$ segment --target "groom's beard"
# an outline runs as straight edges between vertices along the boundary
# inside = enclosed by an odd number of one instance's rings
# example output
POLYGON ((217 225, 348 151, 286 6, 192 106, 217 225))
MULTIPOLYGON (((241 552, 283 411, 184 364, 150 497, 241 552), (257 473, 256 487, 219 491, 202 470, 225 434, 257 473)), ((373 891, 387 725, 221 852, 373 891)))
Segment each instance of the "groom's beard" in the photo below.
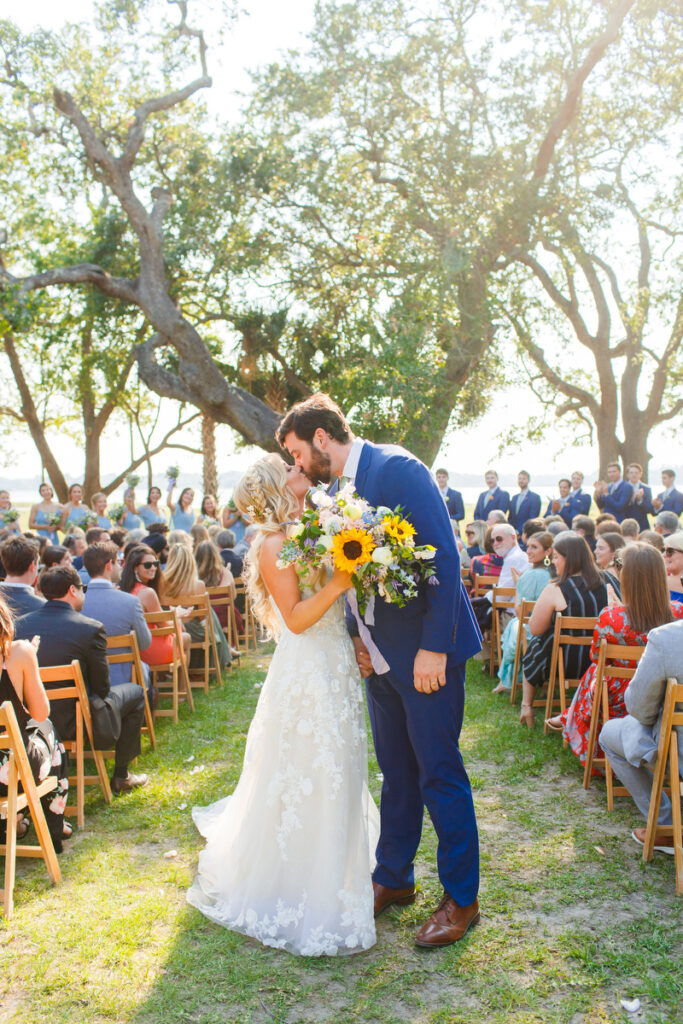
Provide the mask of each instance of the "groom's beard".
POLYGON ((309 465, 306 471, 306 475, 314 485, 318 483, 329 484, 332 478, 331 463, 330 456, 325 452, 319 451, 311 445, 310 452, 311 452, 309 465))

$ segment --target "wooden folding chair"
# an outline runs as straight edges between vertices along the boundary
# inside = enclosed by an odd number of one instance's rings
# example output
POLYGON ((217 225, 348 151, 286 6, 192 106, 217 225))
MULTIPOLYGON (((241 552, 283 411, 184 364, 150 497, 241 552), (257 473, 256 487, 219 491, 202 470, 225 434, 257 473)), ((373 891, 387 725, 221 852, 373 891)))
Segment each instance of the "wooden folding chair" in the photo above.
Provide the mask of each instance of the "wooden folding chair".
POLYGON ((171 699, 171 708, 155 708, 154 717, 172 717, 174 722, 178 723, 178 707, 181 700, 187 701, 190 711, 195 709, 182 641, 182 630, 176 609, 145 613, 145 618, 151 629, 153 637, 171 636, 173 640, 171 661, 162 664, 150 665, 151 681, 158 689, 159 699, 171 699), (171 681, 159 679, 160 673, 170 673, 171 681))
POLYGON ((676 895, 683 895, 683 851, 681 801, 683 797, 683 785, 680 774, 677 727, 683 729, 683 685, 671 677, 668 681, 662 715, 657 757, 654 774, 643 853, 643 860, 650 861, 653 856, 656 834, 671 835, 674 852, 676 887, 676 895), (658 825, 658 820, 662 793, 668 769, 672 810, 672 826, 658 825))
POLYGON ((197 689, 202 689, 205 693, 209 693, 210 674, 212 670, 219 685, 222 681, 209 594, 195 594, 181 595, 174 599, 174 604, 190 610, 190 614, 180 621, 184 622, 197 621, 203 628, 203 636, 201 640, 192 640, 190 644, 190 659, 192 650, 202 652, 203 664, 201 668, 192 669, 190 660, 187 667, 191 686, 197 689), (213 671, 211 665, 213 655, 213 671))
MULTIPOLYGON (((236 652, 239 648, 239 637, 235 610, 234 589, 233 585, 206 588, 211 605, 214 610, 223 607, 225 611, 226 624, 221 627, 230 647, 236 652)), ((230 671, 233 665, 228 665, 230 671)))
POLYGON ((61 874, 55 850, 40 801, 41 797, 57 787, 57 778, 51 775, 39 784, 35 783, 12 702, 7 701, 0 705, 0 749, 9 750, 7 796, 0 798, 0 816, 6 819, 6 839, 4 844, 0 844, 0 852, 5 858, 4 883, 2 898, 5 918, 9 918, 13 910, 13 894, 17 856, 43 858, 51 881, 54 885, 61 881, 61 874), (40 845, 16 845, 17 813, 28 807, 40 845), (19 785, 24 792, 19 793, 19 785))
POLYGON ((586 790, 590 787, 593 767, 602 767, 605 774, 608 810, 614 810, 614 796, 629 796, 628 790, 622 786, 614 786, 613 773, 608 759, 595 757, 599 723, 604 725, 609 719, 609 703, 607 678, 631 679, 635 673, 637 664, 645 650, 645 646, 628 646, 609 644, 603 639, 600 646, 600 651, 596 671, 589 736, 585 765, 583 785, 586 790), (611 663, 617 660, 635 662, 634 668, 611 663))
POLYGON ((471 574, 470 567, 461 566, 460 572, 462 581, 468 593, 472 590, 472 579, 471 574))
POLYGON ((89 700, 83 679, 79 661, 75 660, 69 665, 40 667, 40 677, 46 689, 51 705, 58 700, 69 699, 75 702, 76 738, 71 740, 60 739, 66 750, 75 757, 76 775, 69 775, 70 788, 75 781, 76 787, 76 805, 66 805, 65 814, 72 817, 75 813, 79 828, 84 826, 84 793, 85 785, 100 785, 106 803, 111 803, 112 799, 111 789, 102 751, 97 750, 95 746, 89 700), (84 729, 90 745, 91 754, 97 771, 97 775, 86 775, 84 768, 84 729), (71 685, 54 686, 54 684, 66 683, 71 685))
POLYGON ((501 639, 502 633, 500 615, 502 611, 514 611, 516 600, 516 587, 509 588, 496 585, 492 589, 492 610, 489 667, 489 675, 494 676, 496 666, 502 662, 502 652, 501 639))
POLYGON ((235 580, 235 589, 236 597, 243 596, 245 612, 244 617, 244 632, 239 638, 239 649, 248 654, 251 648, 255 654, 258 650, 258 643, 256 622, 251 604, 244 580, 240 577, 235 580))
POLYGON ((510 700, 511 704, 515 703, 517 691, 519 685, 517 681, 522 661, 523 656, 526 652, 528 641, 526 629, 536 602, 528 600, 522 600, 520 607, 519 624, 518 628, 514 662, 510 700))
MULTIPOLYGON (((593 632, 598 616, 567 616, 557 613, 555 621, 554 638, 545 706, 545 720, 557 713, 564 713, 567 706, 567 692, 578 687, 581 679, 569 679, 565 677, 565 669, 564 648, 572 646, 590 647, 593 640, 593 632), (573 630, 585 630, 589 634, 583 636, 574 634, 573 630), (558 697, 554 695, 559 690, 558 697)), ((548 734, 549 729, 546 723, 543 733, 548 734)))
POLYGON ((485 592, 495 586, 499 583, 499 576, 481 575, 473 574, 473 580, 472 597, 479 597, 483 596, 485 592))
POLYGON ((107 637, 107 660, 110 665, 121 664, 131 664, 131 681, 142 687, 145 705, 145 724, 142 731, 147 733, 150 741, 151 749, 156 750, 156 740, 152 712, 150 707, 143 668, 135 632, 107 637))

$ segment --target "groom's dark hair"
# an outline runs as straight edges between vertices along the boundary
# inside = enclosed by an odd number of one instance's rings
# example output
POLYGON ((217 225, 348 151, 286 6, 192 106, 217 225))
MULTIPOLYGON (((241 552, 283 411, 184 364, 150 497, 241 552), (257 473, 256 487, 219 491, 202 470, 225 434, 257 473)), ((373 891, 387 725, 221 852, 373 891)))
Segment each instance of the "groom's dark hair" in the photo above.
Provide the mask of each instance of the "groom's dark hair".
POLYGON ((275 435, 279 444, 284 448, 284 438, 292 431, 302 440, 311 443, 316 430, 321 428, 335 440, 343 444, 350 440, 350 429, 345 417, 338 405, 325 393, 319 392, 293 406, 280 423, 275 435))

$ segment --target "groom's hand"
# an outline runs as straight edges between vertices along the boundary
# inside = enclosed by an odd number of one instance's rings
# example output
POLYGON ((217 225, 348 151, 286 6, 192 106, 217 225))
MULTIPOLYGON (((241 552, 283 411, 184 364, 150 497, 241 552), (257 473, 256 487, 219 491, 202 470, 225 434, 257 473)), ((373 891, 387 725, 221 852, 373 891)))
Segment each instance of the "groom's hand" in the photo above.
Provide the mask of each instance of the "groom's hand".
POLYGON ((435 692, 447 682, 445 674, 447 658, 446 653, 439 653, 420 649, 417 653, 414 663, 414 686, 419 692, 428 693, 435 692))
POLYGON ((358 637, 352 637, 356 658, 362 678, 366 678, 374 672, 369 653, 362 640, 358 637))

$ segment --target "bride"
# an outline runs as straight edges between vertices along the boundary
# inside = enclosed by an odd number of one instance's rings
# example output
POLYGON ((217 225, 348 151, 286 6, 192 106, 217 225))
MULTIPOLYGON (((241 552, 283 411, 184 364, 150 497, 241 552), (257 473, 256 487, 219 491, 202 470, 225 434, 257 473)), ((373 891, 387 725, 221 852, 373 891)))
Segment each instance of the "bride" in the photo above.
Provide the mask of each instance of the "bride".
POLYGON ((342 595, 351 585, 351 576, 336 570, 328 580, 300 589, 295 569, 276 567, 288 523, 301 514, 309 480, 297 466, 288 466, 273 453, 253 464, 239 483, 233 496, 239 511, 261 527, 248 553, 248 591, 258 618, 279 639, 248 734, 241 778, 231 795, 205 808, 193 808, 193 819, 208 844, 199 857, 198 873, 187 895, 188 901, 214 922, 271 946, 307 956, 350 954, 370 948, 375 942, 371 875, 380 817, 367 787, 367 753, 363 695, 353 647, 346 630, 342 595))

